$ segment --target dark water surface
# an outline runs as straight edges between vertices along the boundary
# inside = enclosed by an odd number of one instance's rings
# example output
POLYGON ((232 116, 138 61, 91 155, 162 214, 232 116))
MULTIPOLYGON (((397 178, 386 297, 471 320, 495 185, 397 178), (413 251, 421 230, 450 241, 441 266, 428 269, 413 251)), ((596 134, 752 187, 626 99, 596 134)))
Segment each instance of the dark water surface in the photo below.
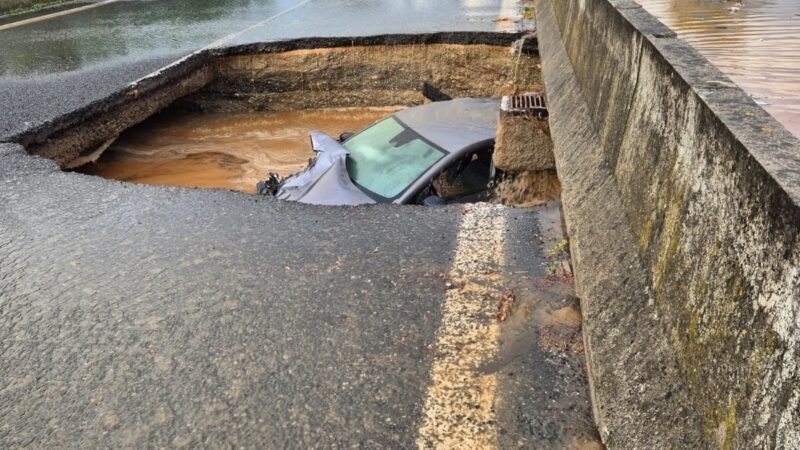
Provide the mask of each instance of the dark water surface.
POLYGON ((692 45, 742 88, 796 136, 800 136, 800 0, 745 0, 741 6, 738 2, 719 0, 636 0, 692 45), (731 8, 738 8, 737 12, 730 12, 731 8))

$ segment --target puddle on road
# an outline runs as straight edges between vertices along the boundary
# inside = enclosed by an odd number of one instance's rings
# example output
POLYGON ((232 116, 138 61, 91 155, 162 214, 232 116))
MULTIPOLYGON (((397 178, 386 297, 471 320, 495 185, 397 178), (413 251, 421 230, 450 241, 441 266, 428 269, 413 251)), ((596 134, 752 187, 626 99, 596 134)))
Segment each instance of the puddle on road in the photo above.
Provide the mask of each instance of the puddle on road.
POLYGON ((90 163, 76 170, 82 173, 135 183, 204 188, 220 188, 255 194, 257 182, 266 178, 269 171, 285 176, 303 169, 313 154, 310 145, 309 130, 317 130, 336 136, 345 131, 358 131, 399 109, 398 107, 354 108, 232 114, 212 113, 176 114, 161 113, 128 130, 94 163, 90 163))
POLYGON ((800 91, 798 83, 800 76, 800 2, 793 0, 747 1, 742 5, 728 1, 690 0, 638 0, 644 7, 691 44, 749 94, 790 131, 800 137, 800 91))

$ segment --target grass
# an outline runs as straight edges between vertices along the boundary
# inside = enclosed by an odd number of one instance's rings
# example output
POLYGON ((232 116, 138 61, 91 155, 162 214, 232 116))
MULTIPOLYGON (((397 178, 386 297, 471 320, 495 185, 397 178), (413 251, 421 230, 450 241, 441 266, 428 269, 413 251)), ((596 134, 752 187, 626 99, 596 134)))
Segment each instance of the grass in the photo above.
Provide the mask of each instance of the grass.
POLYGON ((548 258, 552 258, 560 255, 568 253, 569 242, 565 239, 563 239, 553 246, 545 249, 545 253, 548 258))
POLYGON ((50 7, 72 3, 77 3, 77 0, 41 0, 30 2, 26 5, 18 6, 10 6, 20 3, 19 1, 0 0, 0 18, 2 18, 14 15, 35 12, 50 7))
POLYGON ((527 6, 523 8, 522 13, 523 18, 527 20, 535 20, 536 16, 534 7, 527 6))
POLYGON ((550 247, 545 248, 544 252, 548 261, 546 265, 547 275, 548 279, 561 278, 567 279, 572 277, 571 269, 564 269, 565 264, 569 265, 569 242, 567 239, 563 239, 550 247))

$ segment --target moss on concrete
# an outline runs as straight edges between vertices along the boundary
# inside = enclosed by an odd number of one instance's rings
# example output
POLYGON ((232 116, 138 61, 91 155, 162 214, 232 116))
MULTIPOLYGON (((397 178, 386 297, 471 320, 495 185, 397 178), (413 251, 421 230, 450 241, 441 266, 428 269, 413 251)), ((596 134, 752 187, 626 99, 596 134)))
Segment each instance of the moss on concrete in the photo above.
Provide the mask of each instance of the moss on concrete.
POLYGON ((652 234, 652 230, 653 224, 652 219, 648 217, 645 220, 641 228, 639 235, 639 247, 641 253, 646 253, 649 247, 652 234))
MULTIPOLYGON (((604 152, 604 161, 588 167, 578 158, 567 158, 572 167, 559 160, 559 172, 589 171, 611 166, 614 184, 621 194, 625 219, 633 235, 630 244, 646 269, 659 323, 658 330, 645 320, 622 320, 637 295, 623 289, 627 300, 605 305, 611 318, 597 313, 587 315, 588 321, 599 321, 603 326, 587 326, 589 352, 599 353, 631 344, 629 337, 645 334, 667 342, 679 369, 669 375, 677 390, 689 398, 692 406, 684 411, 697 426, 685 433, 699 433, 700 447, 800 448, 800 382, 800 332, 797 321, 800 283, 800 142, 773 120, 764 111, 676 35, 634 3, 609 0, 540 0, 537 4, 541 29, 550 29, 544 21, 553 20, 561 30, 568 61, 560 69, 570 65, 604 152)), ((595 361, 593 386, 605 403, 597 407, 611 437, 616 424, 620 446, 626 432, 670 433, 667 428, 655 423, 622 424, 606 413, 622 403, 614 376, 632 384, 643 382, 620 369, 621 361, 595 361)), ((571 145, 585 129, 571 122, 572 129, 560 131, 565 136, 561 153, 575 152, 585 156, 591 152, 571 145)), ((596 276, 578 271, 576 275, 589 304, 592 298, 606 298, 602 287, 584 281, 596 276)), ((576 254, 602 253, 609 240, 573 242, 576 254)), ((560 91, 562 78, 547 85, 551 109, 567 95, 560 91)), ((625 361, 625 370, 636 373, 650 357, 646 354, 625 361)), ((658 402, 643 402, 638 414, 647 415, 658 402)), ((590 271, 607 270, 600 263, 590 271)), ((574 188, 563 181, 564 193, 574 188)), ((598 216, 608 206, 596 206, 598 216)), ((565 195, 565 209, 572 207, 565 195)))

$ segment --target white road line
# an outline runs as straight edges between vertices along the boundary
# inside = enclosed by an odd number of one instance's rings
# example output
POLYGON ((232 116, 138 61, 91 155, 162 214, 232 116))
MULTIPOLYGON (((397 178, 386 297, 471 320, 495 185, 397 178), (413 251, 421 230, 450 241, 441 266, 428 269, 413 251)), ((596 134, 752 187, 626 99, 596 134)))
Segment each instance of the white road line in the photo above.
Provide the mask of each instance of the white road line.
POLYGON ((504 261, 503 243, 505 235, 506 219, 504 207, 495 205, 479 204, 471 207, 462 218, 450 278, 455 287, 447 292, 441 324, 436 334, 435 358, 431 371, 431 383, 428 389, 417 444, 420 449, 490 449, 498 447, 494 404, 497 381, 495 375, 481 373, 476 369, 494 357, 498 349, 499 324, 496 317, 503 287, 499 273, 504 261))
POLYGON ((19 21, 3 25, 0 25, 0 31, 18 27, 67 15, 95 8, 112 3, 118 2, 122 0, 108 0, 70 9, 19 21))
POLYGON ((276 19, 309 3, 314 0, 304 0, 294 6, 256 23, 242 30, 224 37, 207 46, 206 49, 222 46, 235 38, 276 19))
POLYGON ((137 85, 149 79, 157 77, 163 72, 172 67, 177 66, 196 55, 217 47, 219 47, 229 42, 239 36, 278 18, 307 4, 315 0, 304 0, 292 7, 280 12, 246 28, 226 36, 216 41, 157 70, 129 84, 130 89, 136 88, 137 85))

